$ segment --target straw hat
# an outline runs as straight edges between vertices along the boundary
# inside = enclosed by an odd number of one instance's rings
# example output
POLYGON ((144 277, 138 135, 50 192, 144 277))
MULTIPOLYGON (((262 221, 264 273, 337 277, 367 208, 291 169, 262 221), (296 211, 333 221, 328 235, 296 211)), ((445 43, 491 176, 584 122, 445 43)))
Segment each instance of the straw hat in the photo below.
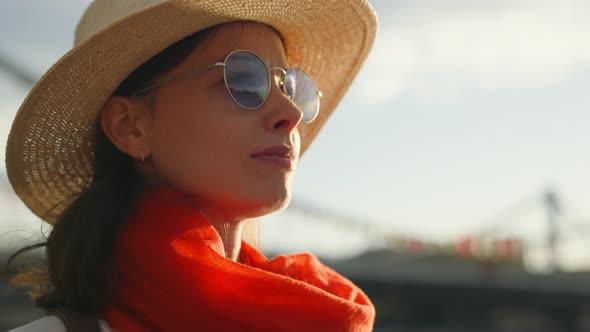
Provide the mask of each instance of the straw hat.
POLYGON ((93 164, 94 124, 99 111, 116 88, 133 70, 168 46, 193 33, 214 25, 239 20, 247 20, 265 23, 275 28, 283 38, 289 63, 302 68, 312 75, 323 94, 320 113, 314 122, 300 124, 302 155, 308 147, 345 93, 369 53, 375 37, 377 22, 375 14, 367 0, 135 0, 94 0, 83 16, 76 30, 75 47, 50 68, 29 93, 16 115, 7 141, 6 160, 8 177, 16 193, 35 214, 52 224, 61 212, 84 187, 92 173, 93 164), (50 211, 57 204, 61 205, 50 211))

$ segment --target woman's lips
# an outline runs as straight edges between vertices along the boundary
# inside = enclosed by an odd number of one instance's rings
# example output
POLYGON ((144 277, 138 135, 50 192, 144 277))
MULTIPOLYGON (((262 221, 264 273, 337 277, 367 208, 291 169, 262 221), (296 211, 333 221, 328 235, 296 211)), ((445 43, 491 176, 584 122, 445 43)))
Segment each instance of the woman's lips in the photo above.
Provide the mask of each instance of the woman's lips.
POLYGON ((254 155, 253 158, 272 164, 280 168, 284 168, 291 169, 293 166, 293 159, 289 157, 285 156, 277 155, 262 154, 258 155, 254 155))
POLYGON ((280 168, 284 168, 291 169, 294 163, 293 152, 292 154, 293 149, 289 146, 285 145, 278 145, 263 150, 256 153, 252 155, 252 157, 265 162, 270 163, 280 168))

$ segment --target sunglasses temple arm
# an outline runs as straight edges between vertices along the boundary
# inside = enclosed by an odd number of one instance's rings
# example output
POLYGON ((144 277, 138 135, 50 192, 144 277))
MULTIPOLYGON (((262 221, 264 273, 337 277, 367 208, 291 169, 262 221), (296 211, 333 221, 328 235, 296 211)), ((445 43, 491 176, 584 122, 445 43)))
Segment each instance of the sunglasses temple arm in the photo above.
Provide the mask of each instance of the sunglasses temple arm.
POLYGON ((133 93, 132 95, 135 96, 152 89, 167 83, 181 79, 199 72, 202 71, 210 69, 216 67, 225 67, 225 63, 219 62, 216 63, 205 67, 204 67, 192 70, 182 74, 163 81, 156 83, 133 93))

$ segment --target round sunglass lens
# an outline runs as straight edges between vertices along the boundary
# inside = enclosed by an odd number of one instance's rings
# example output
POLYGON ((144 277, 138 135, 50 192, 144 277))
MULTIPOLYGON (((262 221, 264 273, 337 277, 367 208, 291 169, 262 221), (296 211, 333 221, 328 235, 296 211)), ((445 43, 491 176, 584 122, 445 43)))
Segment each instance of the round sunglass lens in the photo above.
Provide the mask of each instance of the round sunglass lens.
POLYGON ((226 60, 225 65, 225 79, 228 90, 231 96, 237 104, 246 109, 252 109, 260 107, 264 102, 268 96, 270 85, 269 73, 265 64, 259 57, 249 52, 240 51, 230 55, 226 60))
POLYGON ((285 86, 285 91, 287 95, 299 108, 303 114, 303 122, 310 122, 314 120, 319 111, 319 96, 317 88, 314 82, 309 75, 308 75, 302 70, 298 68, 292 68, 287 71, 284 82, 285 86))

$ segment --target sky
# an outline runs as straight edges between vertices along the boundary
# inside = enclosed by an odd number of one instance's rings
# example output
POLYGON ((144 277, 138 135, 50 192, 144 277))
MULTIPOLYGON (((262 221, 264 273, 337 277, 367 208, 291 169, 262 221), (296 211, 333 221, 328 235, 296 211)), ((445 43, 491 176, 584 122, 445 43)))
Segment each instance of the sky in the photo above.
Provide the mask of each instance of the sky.
MULTIPOLYGON (((546 235, 545 216, 542 203, 543 191, 552 190, 558 194, 562 207, 560 220, 562 233, 560 256, 564 266, 571 269, 590 268, 590 175, 590 96, 587 92, 590 80, 590 2, 533 0, 463 1, 405 1, 377 0, 372 3, 379 17, 379 30, 371 54, 343 100, 301 161, 293 185, 294 199, 349 218, 359 225, 375 225, 381 231, 438 242, 451 242, 464 236, 478 234, 498 223, 504 225, 497 235, 521 237, 528 245, 527 262, 541 270, 548 262, 543 240, 546 235)), ((40 0, 29 2, 8 0, 0 2, 0 53, 9 56, 32 73, 42 74, 71 47, 74 27, 89 0, 40 0)), ((350 255, 374 246, 375 239, 326 219, 287 210, 264 218, 262 243, 281 251, 310 251, 329 256, 350 255)), ((7 206, 0 215, 0 231, 7 242, 19 244, 26 228, 31 233, 39 230, 40 224, 18 201, 14 201, 9 187, 0 199, 7 206)), ((5 142, 13 116, 28 91, 0 69, 0 139, 5 142)), ((5 172, 3 146, 0 155, 0 173, 5 172)))

